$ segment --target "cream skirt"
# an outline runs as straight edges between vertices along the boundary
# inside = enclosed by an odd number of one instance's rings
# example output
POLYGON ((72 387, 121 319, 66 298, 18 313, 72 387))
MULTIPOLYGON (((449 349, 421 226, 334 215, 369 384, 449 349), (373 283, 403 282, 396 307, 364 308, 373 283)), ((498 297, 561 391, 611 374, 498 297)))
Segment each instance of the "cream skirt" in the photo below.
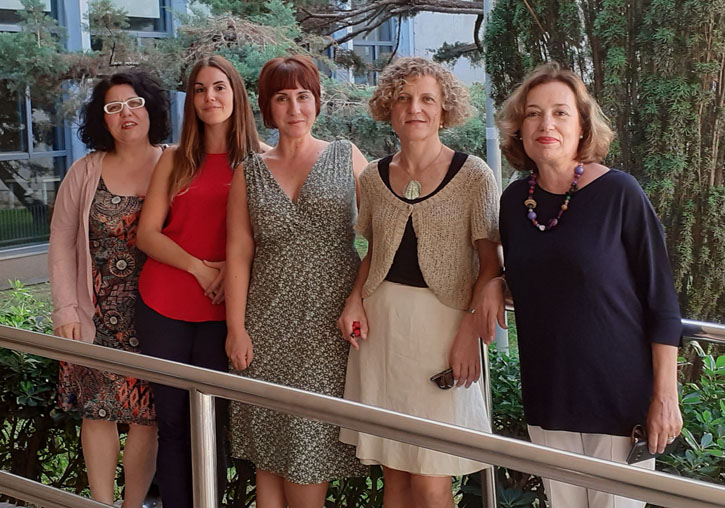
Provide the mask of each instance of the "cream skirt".
MULTIPOLYGON (((431 290, 384 281, 364 303, 369 328, 368 339, 360 342, 360 351, 350 350, 344 398, 415 416, 476 430, 490 432, 489 424, 480 380, 467 388, 461 387, 442 390, 429 380, 431 376, 449 367, 449 352, 464 312, 442 305, 431 290)), ((357 446, 356 455, 366 465, 379 464, 395 469, 422 475, 459 475, 473 473, 489 466, 485 464, 427 449, 341 428, 340 441, 357 446)))

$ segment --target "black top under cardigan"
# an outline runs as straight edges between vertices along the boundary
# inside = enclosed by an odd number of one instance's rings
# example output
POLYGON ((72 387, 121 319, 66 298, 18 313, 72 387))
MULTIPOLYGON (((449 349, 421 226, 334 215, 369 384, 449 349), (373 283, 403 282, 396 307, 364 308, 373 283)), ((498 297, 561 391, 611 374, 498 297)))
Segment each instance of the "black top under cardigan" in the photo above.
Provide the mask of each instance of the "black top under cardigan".
MULTIPOLYGON (((527 423, 546 429, 628 436, 634 424, 645 423, 652 394, 652 342, 678 346, 682 331, 679 308, 660 222, 645 194, 632 176, 617 170, 610 170, 575 193, 568 208, 554 229, 542 233, 527 218, 527 209, 523 203, 527 196, 528 178, 512 182, 501 197, 500 228, 505 258, 506 278, 514 300, 520 355, 523 401, 527 423)), ((550 193, 536 186, 534 195, 539 222, 544 224, 557 213, 565 196, 550 193)))
MULTIPOLYGON (((428 286, 424 279, 418 260, 418 247, 417 236, 415 232, 411 215, 408 219, 403 237, 395 255, 393 262, 385 280, 415 287, 427 288, 428 286)), ((378 162, 378 169, 381 179, 391 192, 399 199, 409 204, 415 204, 426 200, 438 193, 452 180, 462 167, 469 155, 461 152, 454 152, 452 159, 446 174, 441 182, 434 191, 426 195, 413 199, 409 199, 398 195, 392 188, 390 181, 390 166, 393 156, 385 157, 378 162)))

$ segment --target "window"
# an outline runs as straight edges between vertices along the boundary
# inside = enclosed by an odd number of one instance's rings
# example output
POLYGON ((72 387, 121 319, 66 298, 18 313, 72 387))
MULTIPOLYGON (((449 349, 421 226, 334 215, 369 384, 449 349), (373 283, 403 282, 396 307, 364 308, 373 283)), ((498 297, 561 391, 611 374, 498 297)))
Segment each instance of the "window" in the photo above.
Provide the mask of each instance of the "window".
MULTIPOLYGON (((23 6, 20 0, 0 0, 0 30, 7 31, 18 31, 21 18, 18 11, 23 9, 23 6)), ((57 19, 57 0, 45 0, 45 11, 49 12, 51 16, 57 19)))
MULTIPOLYGON (((70 127, 63 121, 59 104, 41 104, 22 94, 11 93, 0 75, 0 249, 14 245, 46 241, 48 237, 50 216, 60 182, 71 162, 83 154, 73 151, 70 127)), ((127 11, 130 37, 138 38, 139 44, 153 43, 155 38, 166 37, 172 30, 172 21, 169 8, 174 0, 111 0, 113 4, 127 11)), ((19 31, 20 11, 23 7, 20 0, 0 0, 0 31, 19 31)), ((68 12, 80 8, 82 15, 87 2, 79 0, 44 0, 47 13, 64 24, 68 12)), ((80 23, 74 22, 65 27, 69 34, 80 38, 83 29, 80 23)))
POLYGON ((166 0, 111 0, 114 5, 125 10, 128 17, 129 31, 137 32, 138 36, 143 37, 152 34, 151 36, 158 37, 160 32, 166 32, 167 28, 167 4, 166 0))
POLYGON ((56 112, 56 104, 44 105, 32 103, 29 97, 9 92, 6 82, 0 80, 0 248, 32 242, 46 241, 49 234, 50 213, 61 177, 66 170, 66 129, 56 112))
MULTIPOLYGON (((383 23, 368 35, 365 37, 356 38, 353 42, 353 52, 360 57, 364 63, 373 68, 387 61, 394 49, 395 43, 393 39, 394 29, 394 19, 389 19, 383 23)), ((375 84, 377 79, 377 71, 371 70, 365 73, 355 75, 354 80, 356 84, 375 84)))

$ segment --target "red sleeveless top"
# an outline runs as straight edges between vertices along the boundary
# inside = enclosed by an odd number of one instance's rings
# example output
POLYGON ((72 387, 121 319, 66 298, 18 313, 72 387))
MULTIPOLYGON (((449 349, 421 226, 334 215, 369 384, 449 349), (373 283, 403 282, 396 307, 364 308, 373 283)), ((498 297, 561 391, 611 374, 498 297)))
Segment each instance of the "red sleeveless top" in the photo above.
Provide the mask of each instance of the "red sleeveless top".
MULTIPOLYGON (((162 232, 191 255, 201 260, 214 261, 225 261, 226 231, 226 209, 228 194, 233 174, 226 154, 206 154, 198 174, 186 190, 182 191, 174 197, 162 232)), ((225 320, 225 304, 212 304, 193 275, 177 268, 159 262, 149 257, 146 262, 139 277, 139 290, 144 303, 163 316, 178 320, 194 322, 225 320)))

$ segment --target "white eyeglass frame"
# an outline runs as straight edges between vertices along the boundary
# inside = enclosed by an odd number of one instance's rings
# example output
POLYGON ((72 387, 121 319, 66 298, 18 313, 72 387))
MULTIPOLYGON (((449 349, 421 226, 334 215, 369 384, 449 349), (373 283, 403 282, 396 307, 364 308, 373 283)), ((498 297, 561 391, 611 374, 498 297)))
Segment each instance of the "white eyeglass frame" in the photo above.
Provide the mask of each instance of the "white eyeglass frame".
POLYGON ((145 106, 145 99, 139 96, 137 97, 132 97, 123 101, 114 101, 107 103, 103 106, 104 113, 111 115, 120 113, 123 109, 124 106, 131 110, 138 109, 145 106), (112 105, 120 105, 119 111, 109 111, 108 107, 112 105), (132 107, 129 103, 131 101, 135 101, 140 99, 140 105, 132 107))

